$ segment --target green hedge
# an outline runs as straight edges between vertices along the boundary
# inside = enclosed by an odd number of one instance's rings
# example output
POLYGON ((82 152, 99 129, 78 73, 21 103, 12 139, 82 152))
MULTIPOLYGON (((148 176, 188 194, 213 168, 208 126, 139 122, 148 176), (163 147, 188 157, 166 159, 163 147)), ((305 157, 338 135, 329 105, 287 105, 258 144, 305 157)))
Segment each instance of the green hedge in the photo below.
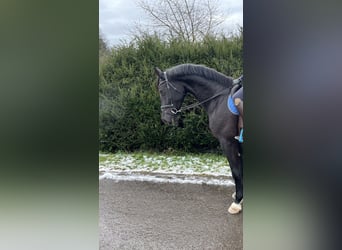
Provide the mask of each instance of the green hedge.
MULTIPOLYGON (((182 150, 190 152, 214 151, 218 149, 218 141, 209 133, 207 117, 204 111, 200 107, 182 114, 183 128, 178 128, 162 125, 160 121, 160 101, 156 86, 156 77, 154 73, 154 66, 164 69, 183 63, 191 63, 202 64, 215 69, 227 75, 236 77, 242 74, 242 35, 231 38, 213 38, 209 37, 200 42, 192 43, 176 40, 167 42, 163 41, 156 36, 143 36, 126 45, 122 45, 114 48, 101 63, 100 67, 99 102, 99 130, 100 150, 114 152, 118 150, 132 151, 137 150, 151 150, 155 151, 174 150, 182 150)), ((185 104, 194 102, 192 97, 185 98, 185 104)))

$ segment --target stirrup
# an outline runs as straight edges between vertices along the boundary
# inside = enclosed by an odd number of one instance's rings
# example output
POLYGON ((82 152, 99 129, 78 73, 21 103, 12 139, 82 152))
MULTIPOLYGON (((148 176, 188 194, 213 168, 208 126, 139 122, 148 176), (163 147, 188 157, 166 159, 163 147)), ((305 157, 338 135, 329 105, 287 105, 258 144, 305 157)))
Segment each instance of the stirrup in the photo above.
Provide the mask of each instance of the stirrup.
POLYGON ((243 129, 241 129, 240 134, 239 136, 238 136, 233 137, 241 143, 243 143, 243 129))

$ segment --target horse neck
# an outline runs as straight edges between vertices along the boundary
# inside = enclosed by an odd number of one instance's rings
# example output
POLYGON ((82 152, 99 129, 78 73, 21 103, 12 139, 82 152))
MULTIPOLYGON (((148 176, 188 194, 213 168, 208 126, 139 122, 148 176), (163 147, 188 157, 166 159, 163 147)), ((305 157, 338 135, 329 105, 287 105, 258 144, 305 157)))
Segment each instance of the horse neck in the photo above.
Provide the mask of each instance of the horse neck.
MULTIPOLYGON (((206 78, 195 76, 197 77, 192 77, 186 78, 183 80, 183 84, 186 91, 193 95, 199 102, 205 101, 206 100, 220 92, 229 87, 228 85, 224 85, 212 80, 204 79, 206 78)), ((221 98, 219 97, 218 97, 203 104, 202 105, 208 113, 210 109, 215 106, 215 103, 221 98)))
POLYGON ((198 77, 194 78, 187 78, 183 81, 186 91, 190 93, 200 102, 205 100, 211 97, 229 87, 228 85, 226 86, 215 81, 206 79, 202 77, 198 77))

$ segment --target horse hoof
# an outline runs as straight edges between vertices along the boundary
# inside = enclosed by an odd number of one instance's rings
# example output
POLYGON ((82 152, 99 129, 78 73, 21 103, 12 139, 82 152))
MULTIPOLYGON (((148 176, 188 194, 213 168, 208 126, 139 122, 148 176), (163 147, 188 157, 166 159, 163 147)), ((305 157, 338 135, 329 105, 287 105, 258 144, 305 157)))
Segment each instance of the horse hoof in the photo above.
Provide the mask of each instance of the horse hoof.
POLYGON ((228 209, 228 212, 231 214, 235 214, 239 213, 242 209, 242 205, 240 204, 238 204, 236 203, 234 201, 228 209))

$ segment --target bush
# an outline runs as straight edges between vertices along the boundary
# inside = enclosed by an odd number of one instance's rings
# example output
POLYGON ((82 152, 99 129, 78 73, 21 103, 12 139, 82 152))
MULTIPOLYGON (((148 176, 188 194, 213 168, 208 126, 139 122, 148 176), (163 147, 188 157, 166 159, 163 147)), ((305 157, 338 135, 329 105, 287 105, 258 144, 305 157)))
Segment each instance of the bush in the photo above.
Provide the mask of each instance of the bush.
MULTIPOLYGON (((156 77, 154 73, 154 66, 164 69, 183 63, 191 63, 204 64, 232 77, 236 77, 242 74, 242 36, 230 38, 223 37, 219 38, 208 37, 201 42, 193 43, 176 40, 167 42, 163 41, 156 36, 145 36, 137 38, 129 44, 113 48, 109 55, 100 65, 99 90, 99 130, 100 150, 113 152, 119 150, 131 151, 136 150, 152 150, 162 151, 171 149, 192 152, 200 152, 218 149, 218 141, 209 133, 207 115, 200 107, 182 114, 184 128, 178 128, 162 125, 160 121, 160 101, 156 86, 156 77)), ((185 105, 195 102, 189 96, 185 101, 185 105)))

